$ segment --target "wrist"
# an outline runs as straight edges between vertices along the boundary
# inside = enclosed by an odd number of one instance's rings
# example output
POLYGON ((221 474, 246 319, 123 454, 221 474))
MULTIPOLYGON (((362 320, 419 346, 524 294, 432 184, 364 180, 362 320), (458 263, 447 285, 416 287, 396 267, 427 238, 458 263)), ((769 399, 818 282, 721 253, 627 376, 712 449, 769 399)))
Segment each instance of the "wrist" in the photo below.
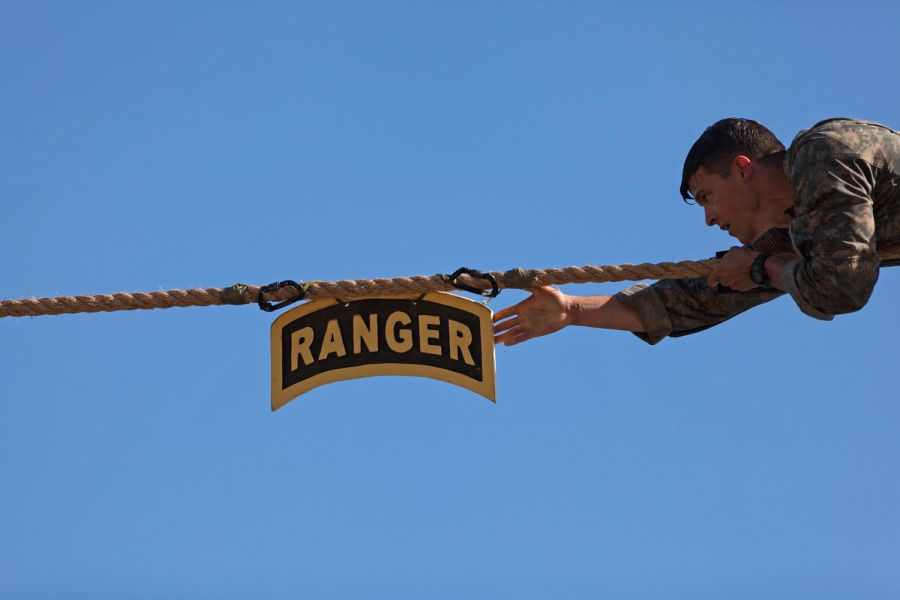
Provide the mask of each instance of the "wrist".
POLYGON ((572 296, 561 293, 565 316, 564 321, 564 326, 575 325, 580 325, 580 317, 584 312, 584 306, 579 300, 579 296, 572 296))
POLYGON ((793 255, 785 254, 771 256, 767 261, 765 265, 770 278, 770 287, 776 289, 784 291, 786 289, 784 281, 784 269, 786 264, 795 258, 793 255))

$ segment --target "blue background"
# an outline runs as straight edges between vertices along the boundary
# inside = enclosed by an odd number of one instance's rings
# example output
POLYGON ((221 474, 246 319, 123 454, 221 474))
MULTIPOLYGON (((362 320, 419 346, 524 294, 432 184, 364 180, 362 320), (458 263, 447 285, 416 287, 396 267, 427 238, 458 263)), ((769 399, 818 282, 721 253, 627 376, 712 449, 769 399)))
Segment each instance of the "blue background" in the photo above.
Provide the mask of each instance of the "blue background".
MULTIPOLYGON (((0 319, 0 596, 11 598, 734 598, 884 598, 900 595, 900 401, 896 343, 900 273, 886 269, 866 309, 826 324, 807 318, 785 297, 702 334, 649 346, 626 333, 574 328, 497 353, 498 405, 457 387, 426 379, 372 378, 325 386, 270 414, 268 330, 272 317, 251 306, 0 319)), ((0 297, 12 298, 268 283, 285 278, 330 280, 450 272, 461 264, 489 270, 706 258, 734 243, 677 195, 683 156, 704 127, 724 116, 750 116, 770 126, 784 141, 824 117, 853 116, 900 126, 899 5, 888 3, 729 4, 490 2, 249 3, 185 3, 0 3, 0 255, 0 297)), ((611 294, 623 284, 564 286, 570 294, 611 294)), ((495 311, 527 296, 508 290, 490 305, 495 311)))

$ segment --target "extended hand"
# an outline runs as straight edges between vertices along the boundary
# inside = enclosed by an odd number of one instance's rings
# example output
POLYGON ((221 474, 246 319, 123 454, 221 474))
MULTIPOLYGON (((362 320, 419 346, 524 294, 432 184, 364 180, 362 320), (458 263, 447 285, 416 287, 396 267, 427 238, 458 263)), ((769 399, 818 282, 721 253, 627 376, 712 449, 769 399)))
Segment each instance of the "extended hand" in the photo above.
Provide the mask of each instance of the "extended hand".
POLYGON ((569 324, 571 319, 568 296, 552 287, 538 287, 530 290, 533 295, 518 304, 498 311, 494 316, 494 344, 504 343, 508 347, 535 337, 546 335, 559 330, 569 324))
POLYGON ((737 291, 748 291, 758 287, 750 277, 750 271, 753 261, 759 253, 750 249, 739 247, 732 247, 721 259, 716 262, 712 273, 708 278, 708 285, 713 286, 720 284, 737 291))

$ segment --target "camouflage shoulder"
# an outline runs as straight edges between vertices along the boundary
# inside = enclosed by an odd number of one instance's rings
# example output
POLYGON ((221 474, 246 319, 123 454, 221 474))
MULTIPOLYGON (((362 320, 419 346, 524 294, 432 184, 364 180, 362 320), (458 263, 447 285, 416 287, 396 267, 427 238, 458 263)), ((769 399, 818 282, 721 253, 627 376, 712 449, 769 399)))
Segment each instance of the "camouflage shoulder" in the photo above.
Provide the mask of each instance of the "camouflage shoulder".
POLYGON ((797 168, 806 168, 810 166, 807 162, 820 163, 832 159, 855 158, 861 159, 875 166, 885 166, 886 158, 897 156, 900 151, 900 134, 886 126, 875 122, 844 118, 823 120, 812 127, 797 134, 791 144, 785 160, 785 171, 788 176, 797 168))

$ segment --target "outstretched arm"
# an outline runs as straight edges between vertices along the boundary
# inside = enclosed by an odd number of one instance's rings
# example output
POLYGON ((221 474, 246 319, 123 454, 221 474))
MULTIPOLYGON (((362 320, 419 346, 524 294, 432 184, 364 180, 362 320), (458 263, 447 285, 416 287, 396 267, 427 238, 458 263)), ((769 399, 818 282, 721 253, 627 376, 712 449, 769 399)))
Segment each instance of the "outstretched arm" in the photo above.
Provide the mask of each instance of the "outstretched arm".
POLYGON ((560 330, 569 324, 630 331, 646 342, 654 345, 668 336, 676 337, 693 334, 719 324, 748 309, 773 299, 782 294, 783 284, 781 269, 786 259, 781 256, 770 256, 766 263, 771 283, 779 289, 751 290, 755 285, 749 280, 749 267, 759 250, 772 255, 793 250, 787 230, 774 228, 765 233, 754 244, 754 250, 738 248, 727 254, 732 259, 720 261, 716 276, 735 284, 732 290, 708 284, 706 277, 659 281, 651 285, 640 283, 621 291, 614 296, 570 296, 550 287, 533 288, 531 296, 518 304, 497 312, 494 317, 494 342, 512 345, 560 330), (740 259, 750 261, 742 265, 732 264, 740 259), (739 286, 740 278, 747 278, 746 286, 739 286), (745 292, 735 291, 739 287, 750 290, 745 292))
POLYGON ((607 296, 573 296, 567 295, 552 287, 540 287, 531 289, 532 295, 520 303, 497 312, 494 316, 494 343, 511 346, 532 338, 550 334, 569 325, 575 325, 640 332, 644 330, 639 314, 636 309, 615 297, 607 296))

